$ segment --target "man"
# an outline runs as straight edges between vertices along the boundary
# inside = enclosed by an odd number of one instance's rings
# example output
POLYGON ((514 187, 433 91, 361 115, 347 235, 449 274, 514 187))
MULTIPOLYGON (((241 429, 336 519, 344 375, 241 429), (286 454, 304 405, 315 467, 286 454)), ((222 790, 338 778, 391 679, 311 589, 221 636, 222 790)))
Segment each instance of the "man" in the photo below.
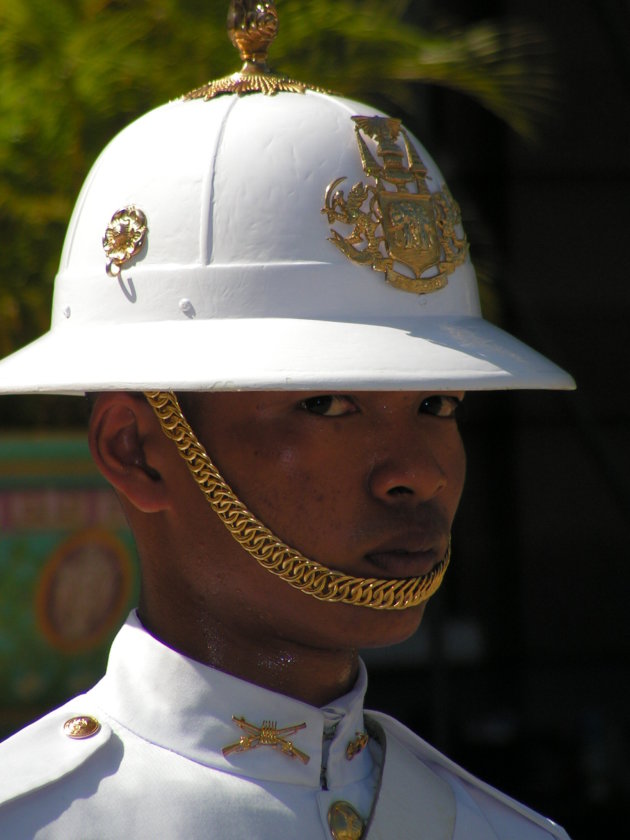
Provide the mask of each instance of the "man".
POLYGON ((567 836, 557 826, 470 776, 391 718, 362 711, 366 677, 357 649, 401 641, 414 632, 450 561, 450 531, 464 481, 464 456, 455 418, 465 390, 511 387, 572 387, 570 376, 480 318, 474 275, 457 207, 429 155, 396 119, 270 73, 264 58, 277 21, 272 4, 238 4, 231 31, 245 62, 241 73, 205 87, 133 123, 103 152, 77 202, 56 283, 51 332, 0 365, 0 390, 94 393, 89 445, 98 467, 117 491, 137 542, 142 574, 141 601, 114 643, 106 677, 95 688, 5 742, 0 759, 0 835, 13 838, 232 837, 281 838, 513 838, 527 840, 567 836))

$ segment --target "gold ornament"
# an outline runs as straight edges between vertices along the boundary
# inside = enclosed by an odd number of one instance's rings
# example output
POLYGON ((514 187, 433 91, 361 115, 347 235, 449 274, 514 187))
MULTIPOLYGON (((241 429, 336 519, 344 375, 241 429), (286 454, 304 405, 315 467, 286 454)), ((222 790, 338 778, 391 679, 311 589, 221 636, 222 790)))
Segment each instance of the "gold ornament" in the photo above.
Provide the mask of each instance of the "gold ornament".
POLYGON ((372 181, 365 184, 359 181, 349 189, 347 196, 338 187, 347 177, 338 177, 327 187, 323 211, 331 225, 337 223, 352 226, 352 231, 344 237, 332 227, 330 240, 351 260, 385 273, 387 282, 400 289, 410 292, 427 293, 439 290, 447 284, 447 278, 466 258, 468 245, 461 227, 461 215, 458 207, 445 185, 439 192, 430 193, 427 184, 427 171, 409 137, 398 119, 378 116, 353 116, 356 136, 364 172, 372 181), (371 138, 376 144, 376 155, 383 160, 379 164, 364 137, 371 138), (407 273, 402 273, 395 265, 406 268, 407 273))
POLYGON ((147 219, 143 211, 133 205, 131 205, 115 213, 107 227, 102 241, 103 247, 107 257, 106 270, 110 276, 116 277, 120 274, 121 268, 140 252, 144 244, 148 230, 147 219))
POLYGON ((355 739, 349 742, 346 748, 346 759, 350 761, 357 755, 363 751, 367 745, 369 740, 369 735, 365 732, 355 732, 356 735, 355 739))
POLYGON ((236 541, 263 567, 300 591, 323 601, 368 607, 380 610, 398 610, 414 607, 429 599, 439 588, 450 561, 450 541, 445 556, 428 574, 416 577, 383 579, 356 577, 329 568, 306 558, 298 551, 285 544, 257 519, 237 497, 223 478, 199 441, 184 416, 176 396, 173 392, 151 391, 144 394, 154 410, 165 435, 175 443, 180 455, 187 464, 192 476, 213 509, 236 541))
POLYGON ((244 94, 258 92, 268 95, 272 95, 280 91, 299 93, 304 93, 306 89, 327 92, 320 88, 302 83, 271 71, 267 63, 268 50, 278 33, 278 15, 273 0, 231 0, 228 13, 227 27, 230 39, 239 52, 243 65, 240 71, 229 76, 213 81, 185 95, 184 100, 202 99, 209 100, 222 94, 244 94))
POLYGON ((296 725, 278 729, 275 721, 263 721, 260 727, 250 723, 243 717, 232 716, 232 721, 247 734, 240 736, 239 741, 223 748, 222 752, 225 757, 234 752, 243 752, 267 746, 280 750, 285 755, 291 758, 297 758, 306 765, 310 760, 310 756, 295 747, 288 737, 307 727, 305 722, 296 725))
POLYGON ((64 735, 74 740, 83 740, 94 736, 100 731, 101 727, 100 723, 95 718, 88 716, 77 716, 66 721, 63 726, 64 735))
POLYGON ((363 836, 364 828, 364 822, 352 805, 345 801, 341 800, 332 804, 328 813, 328 820, 329 826, 333 840, 359 840, 363 836))

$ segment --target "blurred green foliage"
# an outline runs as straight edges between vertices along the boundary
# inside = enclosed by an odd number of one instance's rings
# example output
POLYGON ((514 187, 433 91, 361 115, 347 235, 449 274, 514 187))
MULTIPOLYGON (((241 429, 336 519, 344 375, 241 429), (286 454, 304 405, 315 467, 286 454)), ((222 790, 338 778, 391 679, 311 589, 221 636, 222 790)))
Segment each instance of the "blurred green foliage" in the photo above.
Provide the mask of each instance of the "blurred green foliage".
MULTIPOLYGON (((207 81, 238 69, 238 58, 225 33, 226 0, 0 0, 0 228, 3 246, 0 250, 0 357, 47 330, 53 280, 65 230, 78 190, 99 150, 120 128, 142 113, 207 81)), ((533 114, 546 94, 549 77, 539 57, 540 40, 524 26, 508 26, 485 22, 458 29, 430 31, 420 26, 423 3, 371 0, 278 0, 280 35, 270 54, 271 63, 282 72, 403 113, 413 113, 419 83, 427 82, 450 86, 472 96, 522 134, 531 132, 533 114)))

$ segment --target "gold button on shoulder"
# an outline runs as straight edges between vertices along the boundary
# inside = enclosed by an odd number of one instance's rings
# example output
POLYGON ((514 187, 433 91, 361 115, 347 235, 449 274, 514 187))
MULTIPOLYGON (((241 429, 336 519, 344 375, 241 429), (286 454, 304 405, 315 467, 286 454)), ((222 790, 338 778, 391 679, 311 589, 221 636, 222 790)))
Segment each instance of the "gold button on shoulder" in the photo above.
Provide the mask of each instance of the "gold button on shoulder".
POLYGON ((63 726, 63 731, 66 736, 72 739, 80 740, 92 737, 98 733, 101 728, 100 723, 95 718, 88 716, 76 716, 66 721, 63 726))
POLYGON ((332 804, 328 813, 328 821, 332 837, 336 840, 359 840, 363 835, 365 826, 363 820, 353 806, 346 801, 340 800, 332 804))

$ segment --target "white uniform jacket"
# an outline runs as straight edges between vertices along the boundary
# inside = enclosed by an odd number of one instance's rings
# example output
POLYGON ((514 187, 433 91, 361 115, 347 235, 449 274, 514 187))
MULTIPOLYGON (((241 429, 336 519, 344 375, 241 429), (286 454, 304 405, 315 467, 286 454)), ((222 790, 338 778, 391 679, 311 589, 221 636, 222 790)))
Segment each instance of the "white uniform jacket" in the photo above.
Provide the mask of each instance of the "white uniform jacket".
MULTIPOLYGON (((133 613, 114 641, 106 676, 92 689, 0 744, 0 838, 15 840, 130 840, 136 838, 163 840, 247 838, 251 840, 330 840, 329 813, 347 802, 363 823, 363 840, 545 840, 568 837, 561 828, 469 775, 389 716, 362 710, 367 678, 363 667, 354 690, 328 707, 318 709, 235 678, 181 656, 149 635, 133 613)), ((347 838, 359 837, 342 829, 335 836, 347 838)))

